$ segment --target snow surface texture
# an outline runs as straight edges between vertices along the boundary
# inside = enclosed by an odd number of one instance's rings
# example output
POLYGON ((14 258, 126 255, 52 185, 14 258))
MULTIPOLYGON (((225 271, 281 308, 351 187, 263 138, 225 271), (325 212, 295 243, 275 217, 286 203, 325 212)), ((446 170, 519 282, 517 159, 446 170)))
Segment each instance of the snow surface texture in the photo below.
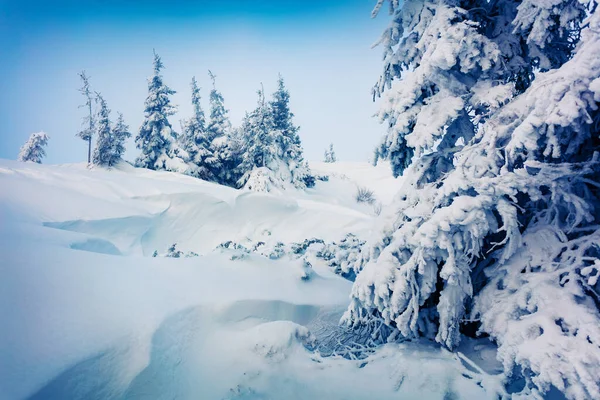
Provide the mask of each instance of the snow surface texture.
POLYGON ((350 231, 360 235, 369 235, 376 217, 369 206, 355 203, 353 196, 357 185, 368 186, 382 202, 390 201, 391 186, 400 184, 389 174, 389 166, 317 164, 310 166, 320 174, 330 174, 329 182, 318 182, 316 188, 285 197, 240 191, 174 173, 135 169, 123 164, 109 171, 98 168, 90 170, 83 165, 48 166, 0 160, 0 250, 2 257, 0 271, 0 399, 174 399, 291 399, 494 398, 503 392, 496 374, 501 368, 484 356, 488 350, 460 349, 472 354, 477 364, 462 355, 422 343, 388 345, 362 356, 329 356, 343 353, 344 345, 339 343, 345 329, 337 324, 347 304, 352 283, 334 274, 325 264, 315 263, 309 280, 303 279, 302 266, 284 257, 276 261, 254 254, 233 261, 229 254, 211 250, 225 240, 258 240, 270 237, 283 241, 299 241, 312 235, 335 241, 350 231), (154 249, 168 249, 175 241, 182 251, 196 251, 201 256, 188 258, 151 257, 154 249))

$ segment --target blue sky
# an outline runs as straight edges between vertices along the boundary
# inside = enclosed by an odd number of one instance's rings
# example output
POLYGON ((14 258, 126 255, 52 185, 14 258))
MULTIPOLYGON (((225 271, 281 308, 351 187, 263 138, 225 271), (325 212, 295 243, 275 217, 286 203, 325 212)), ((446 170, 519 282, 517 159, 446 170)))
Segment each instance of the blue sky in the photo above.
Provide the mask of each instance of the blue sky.
MULTIPOLYGON (((367 160, 385 129, 371 116, 378 106, 371 101, 370 90, 381 69, 381 49, 371 47, 387 24, 385 15, 370 19, 373 0, 222 1, 106 0, 0 1, 0 158, 15 159, 20 146, 32 132, 43 130, 51 136, 46 163, 81 162, 86 158, 86 144, 75 136, 85 112, 77 106, 84 100, 78 92, 78 71, 85 70, 91 77, 92 88, 102 93, 116 118, 116 111, 122 111, 134 135, 143 120, 143 105, 147 90, 146 78, 151 74, 153 48, 161 55, 165 64, 164 79, 177 93, 173 99, 180 111, 170 119, 174 127, 179 130, 179 121, 191 114, 189 82, 194 75, 203 88, 204 106, 208 108, 209 68, 217 75, 217 88, 222 91, 233 124, 238 126, 244 114, 256 105, 256 91, 262 82, 267 93, 274 91, 278 72, 283 75, 291 94, 291 107, 301 128, 300 133, 308 159, 321 159, 324 148, 332 141, 341 160, 367 160)), ((131 139, 125 158, 133 160, 138 153, 131 139)))

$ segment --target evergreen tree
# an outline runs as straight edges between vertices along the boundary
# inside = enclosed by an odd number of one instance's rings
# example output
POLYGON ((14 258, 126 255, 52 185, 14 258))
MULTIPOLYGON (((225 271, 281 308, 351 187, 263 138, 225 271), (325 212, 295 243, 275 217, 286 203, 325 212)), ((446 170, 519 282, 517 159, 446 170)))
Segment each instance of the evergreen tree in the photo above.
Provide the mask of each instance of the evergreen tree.
POLYGON ((273 94, 273 99, 270 104, 273 122, 273 129, 281 132, 277 135, 278 145, 280 148, 280 155, 282 158, 295 159, 302 159, 302 149, 300 139, 298 135, 299 127, 294 125, 292 119, 294 115, 290 110, 289 105, 290 96, 288 91, 285 87, 283 78, 280 74, 278 81, 278 88, 273 94))
POLYGON ((240 179, 239 186, 244 186, 248 181, 253 171, 259 168, 266 168, 271 170, 277 166, 275 164, 278 159, 278 143, 276 143, 274 136, 274 127, 273 116, 269 107, 265 100, 263 89, 257 91, 258 97, 257 107, 251 113, 247 113, 243 121, 242 126, 246 143, 246 147, 242 157, 241 168, 243 174, 240 179))
POLYGON ((277 90, 273 93, 273 99, 269 104, 272 116, 273 124, 273 128, 276 132, 275 139, 279 148, 278 157, 282 159, 287 165, 292 175, 292 182, 296 187, 301 188, 314 186, 314 178, 311 174, 308 165, 304 160, 303 155, 303 150, 298 132, 300 128, 294 125, 293 120, 294 114, 290 111, 289 104, 290 96, 288 91, 285 86, 283 76, 279 75, 277 90))
POLYGON ((259 98, 257 108, 245 116, 241 129, 243 133, 244 145, 239 170, 241 177, 237 184, 255 190, 268 191, 272 188, 284 188, 290 184, 298 188, 304 188, 314 186, 315 181, 307 164, 303 159, 303 152, 297 132, 299 128, 294 125, 292 121, 293 114, 289 111, 289 94, 286 90, 282 79, 280 77, 278 88, 272 101, 267 104, 262 87, 258 92, 259 98))
POLYGON ((129 126, 125 123, 124 119, 123 114, 119 112, 117 120, 113 127, 111 132, 112 140, 112 147, 111 160, 109 166, 114 166, 120 162, 125 151, 125 144, 126 140, 132 136, 129 130, 129 126))
POLYGON ((230 130, 227 135, 226 140, 213 142, 213 148, 214 154, 217 159, 218 170, 217 182, 233 187, 238 187, 240 179, 243 175, 242 162, 247 145, 245 138, 243 127, 230 130))
POLYGON ((89 82, 89 78, 84 71, 79 73, 79 76, 82 81, 82 86, 79 90, 84 96, 86 100, 84 104, 79 107, 86 107, 88 111, 88 115, 83 119, 83 123, 84 129, 77 134, 82 140, 87 141, 88 145, 88 160, 87 158, 88 166, 91 162, 91 144, 93 133, 95 129, 95 123, 92 106, 93 104, 93 96, 91 91, 89 82))
POLYGON ((333 146, 332 142, 329 146, 329 148, 325 150, 324 156, 324 160, 322 160, 326 163, 332 163, 337 161, 337 160, 333 146))
POLYGON ((216 180, 215 174, 218 167, 218 161, 214 156, 211 150, 211 143, 208 139, 208 135, 204 113, 201 107, 201 103, 200 89, 194 76, 191 83, 193 112, 193 116, 183 124, 183 131, 181 137, 181 147, 187 154, 186 162, 188 163, 189 167, 185 173, 206 180, 216 180))
POLYGON ((21 148, 18 156, 18 160, 22 162, 30 162, 41 163, 43 158, 46 155, 45 150, 49 137, 45 132, 41 132, 31 134, 27 141, 21 148))
POLYGON ((174 153, 173 144, 177 136, 173 130, 169 121, 168 117, 176 113, 176 108, 171 104, 170 97, 176 92, 164 84, 161 70, 165 67, 159 55, 154 52, 154 72, 148 83, 148 95, 145 102, 145 118, 143 123, 135 140, 137 148, 142 150, 142 152, 136 161, 136 166, 151 169, 164 169, 173 170, 171 161, 174 153))
POLYGON ((100 93, 96 92, 96 100, 99 106, 96 128, 96 145, 93 156, 93 162, 95 165, 109 167, 113 165, 113 160, 114 140, 111 129, 110 115, 110 111, 105 100, 100 93))
POLYGON ((222 95, 216 88, 215 80, 216 76, 210 71, 208 71, 213 86, 209 96, 210 114, 210 119, 207 129, 208 140, 210 143, 210 150, 214 157, 214 162, 211 161, 213 174, 218 182, 225 185, 236 187, 242 175, 240 164, 242 156, 242 152, 245 147, 240 136, 239 131, 231 129, 231 124, 227 115, 228 111, 224 105, 224 99, 222 95))
POLYGON ((210 120, 207 128, 209 141, 211 142, 216 139, 225 137, 231 128, 231 124, 227 115, 229 111, 224 107, 224 99, 221 93, 216 88, 215 82, 216 76, 209 70, 209 76, 213 85, 209 98, 210 110, 210 120))
MULTIPOLYGON (((508 384, 522 378, 521 397, 540 398, 553 386, 571 400, 600 397, 600 327, 599 286, 600 266, 600 212, 598 127, 600 123, 600 15, 595 2, 483 1, 390 1, 394 21, 383 36, 385 70, 373 94, 385 96, 379 116, 390 127, 379 153, 390 160, 395 175, 403 174, 403 186, 380 234, 372 240, 352 289, 352 302, 343 320, 381 341, 424 336, 455 350, 463 335, 486 334, 496 342, 508 384)), ((374 13, 386 2, 380 0, 374 13)))

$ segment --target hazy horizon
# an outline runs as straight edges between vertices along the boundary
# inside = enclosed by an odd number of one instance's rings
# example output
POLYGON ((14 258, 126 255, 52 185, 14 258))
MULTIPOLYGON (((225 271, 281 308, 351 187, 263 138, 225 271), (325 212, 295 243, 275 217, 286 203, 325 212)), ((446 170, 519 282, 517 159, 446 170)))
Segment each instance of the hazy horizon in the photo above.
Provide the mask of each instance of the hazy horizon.
MULTIPOLYGON (((151 75, 153 48, 161 56, 165 65, 164 82, 177 91, 172 100, 180 109, 170 120, 174 128, 179 131, 179 121, 191 114, 189 82, 194 75, 202 88, 203 105, 207 113, 210 82, 207 71, 212 70, 217 76, 217 88, 223 93, 232 124, 238 126, 245 112, 255 108, 256 92, 262 82, 268 95, 274 91, 278 74, 282 74, 291 95, 291 105, 305 150, 305 158, 320 161, 324 148, 332 141, 340 160, 367 161, 385 129, 372 116, 378 106, 372 102, 370 90, 381 70, 381 49, 370 49, 388 22, 384 15, 372 20, 369 16, 375 2, 370 0, 285 2, 265 1, 256 2, 152 1, 141 4, 132 1, 96 0, 83 5, 72 1, 60 1, 47 4, 37 1, 5 2, 0 5, 0 54, 5 61, 0 67, 2 82, 0 102, 3 123, 0 129, 0 158, 15 159, 20 147, 31 133, 43 130, 51 135, 45 163, 84 162, 87 154, 85 142, 75 136, 81 126, 83 98, 77 90, 81 85, 77 73, 84 69, 90 77, 92 89, 103 94, 115 120, 117 111, 121 111, 135 136, 142 121, 144 101, 147 93, 147 77, 151 75)), ((138 155, 131 138, 125 159, 132 160, 138 155)))

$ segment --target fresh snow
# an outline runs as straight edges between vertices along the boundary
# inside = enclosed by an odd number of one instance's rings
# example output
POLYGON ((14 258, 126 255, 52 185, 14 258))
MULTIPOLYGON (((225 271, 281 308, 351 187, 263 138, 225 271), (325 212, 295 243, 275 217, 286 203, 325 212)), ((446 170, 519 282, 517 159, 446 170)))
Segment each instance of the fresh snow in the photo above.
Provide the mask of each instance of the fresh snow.
POLYGON ((308 399, 398 399, 494 398, 503 393, 494 348, 487 340, 465 342, 455 354, 426 342, 389 344, 357 357, 331 356, 331 335, 347 332, 337 324, 349 301, 352 283, 332 273, 324 263, 315 263, 307 280, 300 261, 285 257, 275 261, 253 253, 237 259, 228 251, 214 251, 219 244, 230 240, 241 243, 280 241, 287 244, 314 237, 333 242, 350 232, 363 237, 370 235, 379 221, 371 206, 354 202, 357 186, 371 189, 379 202, 388 205, 401 182, 392 178, 389 166, 364 163, 311 163, 313 173, 330 178, 305 191, 289 190, 274 195, 233 189, 175 173, 136 169, 124 163, 114 169, 88 168, 83 164, 47 165, 0 160, 0 322, 0 399, 142 399, 308 399), (199 257, 185 258, 150 257, 155 250, 163 254, 174 242, 179 250, 199 253, 199 257))

